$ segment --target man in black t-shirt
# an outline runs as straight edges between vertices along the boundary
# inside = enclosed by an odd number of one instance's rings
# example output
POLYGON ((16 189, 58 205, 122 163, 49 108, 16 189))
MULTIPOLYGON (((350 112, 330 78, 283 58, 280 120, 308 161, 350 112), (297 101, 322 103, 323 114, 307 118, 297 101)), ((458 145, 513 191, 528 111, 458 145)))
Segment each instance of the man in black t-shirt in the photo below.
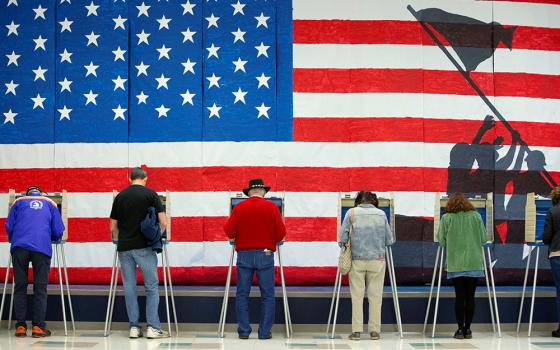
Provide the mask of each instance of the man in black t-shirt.
POLYGON ((139 322, 139 311, 136 290, 136 265, 140 268, 144 282, 146 301, 147 339, 164 338, 169 336, 168 332, 161 330, 158 312, 159 298, 157 266, 158 261, 156 253, 149 245, 140 228, 140 224, 147 214, 150 207, 155 207, 161 228, 161 233, 165 231, 167 219, 165 211, 157 193, 146 187, 147 177, 146 171, 140 168, 134 168, 130 175, 131 185, 118 194, 114 200, 110 216, 110 227, 113 240, 117 240, 117 248, 122 274, 125 297, 126 307, 130 325, 130 338, 137 338, 142 337, 142 331, 139 322))

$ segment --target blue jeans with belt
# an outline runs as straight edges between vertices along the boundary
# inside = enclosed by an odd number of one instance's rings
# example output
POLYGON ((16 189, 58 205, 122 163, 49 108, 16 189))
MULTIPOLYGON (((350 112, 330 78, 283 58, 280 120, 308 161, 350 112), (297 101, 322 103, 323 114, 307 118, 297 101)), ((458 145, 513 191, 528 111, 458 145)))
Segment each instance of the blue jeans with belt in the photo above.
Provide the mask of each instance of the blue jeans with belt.
POLYGON ((249 312, 249 298, 253 277, 256 271, 256 274, 261 295, 260 317, 258 333, 258 338, 266 338, 270 332, 275 318, 275 301, 274 278, 274 253, 272 252, 268 255, 262 250, 245 250, 237 252, 237 283, 236 306, 238 326, 238 333, 241 335, 249 335, 253 329, 250 327, 249 312))
POLYGON ((559 326, 559 330, 560 328, 560 257, 553 257, 549 259, 551 267, 551 269, 553 277, 556 287, 556 293, 557 291, 556 297, 557 311, 559 326))
POLYGON ((156 253, 151 247, 141 249, 137 249, 119 252, 118 255, 121 267, 125 298, 126 308, 129 320, 130 327, 139 327, 139 310, 137 298, 136 281, 136 265, 140 269, 144 282, 146 301, 146 317, 147 325, 160 330, 160 323, 158 311, 159 301, 159 286, 157 269, 158 259, 156 253))

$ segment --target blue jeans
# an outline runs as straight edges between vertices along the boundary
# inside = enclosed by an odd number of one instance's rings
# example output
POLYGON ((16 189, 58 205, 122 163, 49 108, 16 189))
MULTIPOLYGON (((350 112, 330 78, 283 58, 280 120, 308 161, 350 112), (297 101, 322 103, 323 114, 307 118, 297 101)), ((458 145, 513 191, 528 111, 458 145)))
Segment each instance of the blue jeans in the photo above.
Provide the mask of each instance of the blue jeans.
POLYGON ((144 282, 146 301, 146 317, 147 325, 160 330, 160 323, 158 311, 159 301, 159 285, 157 269, 158 259, 155 251, 149 246, 148 248, 138 249, 120 252, 118 254, 121 266, 122 276, 125 294, 126 307, 129 320, 130 327, 139 327, 139 310, 137 298, 136 281, 136 266, 140 268, 144 282))
POLYGON ((249 297, 254 273, 256 272, 261 295, 261 299, 260 316, 258 334, 259 338, 266 338, 270 332, 275 318, 275 301, 274 278, 274 252, 267 256, 263 250, 248 250, 237 252, 237 283, 236 306, 238 326, 238 333, 241 335, 249 335, 252 330, 250 326, 249 315, 249 297))
POLYGON ((556 296, 557 311, 559 326, 559 330, 560 328, 560 257, 553 257, 549 259, 551 267, 551 269, 554 281, 555 282, 557 295, 556 296))

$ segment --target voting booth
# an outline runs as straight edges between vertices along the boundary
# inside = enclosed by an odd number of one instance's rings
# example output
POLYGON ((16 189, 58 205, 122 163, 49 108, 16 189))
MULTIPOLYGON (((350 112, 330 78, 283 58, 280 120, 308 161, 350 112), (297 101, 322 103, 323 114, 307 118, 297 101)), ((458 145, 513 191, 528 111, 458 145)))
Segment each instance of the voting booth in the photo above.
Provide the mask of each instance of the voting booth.
POLYGON ((523 285, 519 312, 517 328, 517 333, 519 333, 521 324, 529 271, 533 254, 535 254, 533 282, 529 315, 528 336, 531 336, 535 297, 536 295, 536 288, 539 265, 540 249, 544 246, 543 239, 544 226, 548 210, 552 207, 552 203, 550 199, 538 196, 533 193, 526 194, 525 219, 525 241, 530 249, 528 253, 523 285))
MULTIPOLYGON (((485 279, 488 295, 493 330, 501 338, 501 329, 497 299, 491 256, 490 248, 493 242, 494 234, 493 193, 488 193, 485 198, 479 196, 468 199, 472 204, 481 217, 486 229, 486 243, 482 248, 482 253, 485 279)), ((438 278, 435 299, 435 306, 433 318, 432 333, 432 337, 435 337, 441 282, 444 268, 445 248, 439 245, 437 237, 441 218, 445 213, 445 207, 447 206, 449 198, 441 195, 438 192, 435 197, 434 222, 433 239, 437 246, 436 256, 430 288, 429 297, 424 320, 423 333, 425 333, 430 312, 430 308, 435 285, 436 275, 438 278)))
MULTIPOLYGON (((388 272, 395 311, 395 317, 397 321, 397 327, 401 338, 403 337, 403 333, 397 287, 396 282, 394 263, 391 245, 387 246, 385 252, 388 272)), ((342 275, 337 266, 337 271, 334 286, 326 332, 329 337, 334 338, 336 325, 342 280, 342 275)), ((396 242, 395 227, 394 198, 391 195, 390 198, 378 198, 378 208, 384 212, 390 225, 393 236, 393 242, 396 242)), ((348 211, 355 206, 355 195, 347 193, 339 194, 338 213, 338 227, 340 227, 345 216, 348 211)))
MULTIPOLYGON (((73 331, 75 331, 75 324, 71 296, 68 277, 66 258, 64 249, 64 245, 68 239, 68 195, 66 190, 59 193, 45 193, 40 197, 33 198, 47 198, 55 203, 61 215, 65 228, 62 238, 58 241, 52 241, 54 266, 58 271, 58 280, 60 289, 61 303, 64 327, 64 334, 68 336, 66 306, 66 300, 68 303, 71 323, 73 331)), ((9 280, 9 272, 12 265, 11 254, 9 254, 0 307, 0 315, 2 315, 5 302, 6 293, 9 280)), ((10 189, 9 194, 8 209, 10 209, 17 199, 26 198, 26 193, 16 193, 14 189, 10 189)), ((14 295, 14 284, 12 279, 12 289, 9 308, 8 329, 10 329, 13 309, 14 295)))
MULTIPOLYGON (((229 296, 229 292, 231 284, 231 277, 234 260, 235 250, 235 246, 233 241, 230 241, 231 249, 225 288, 218 328, 218 336, 222 338, 224 337, 226 319, 229 296)), ((286 331, 286 337, 289 338, 292 336, 293 332, 285 281, 283 269, 282 252, 281 253, 282 245, 281 243, 277 245, 276 251, 278 259, 281 282, 283 303, 286 331)), ((230 197, 229 209, 230 215, 236 205, 248 199, 241 193, 236 193, 233 197, 230 193, 230 197)), ((284 198, 276 197, 265 197, 266 200, 275 204, 284 218, 284 198)))
MULTIPOLYGON (((179 331, 171 274, 169 258, 167 247, 171 240, 171 199, 170 192, 166 190, 165 194, 159 194, 159 197, 164 207, 167 219, 166 224, 166 231, 162 233, 162 240, 163 242, 161 256, 161 265, 163 274, 164 286, 164 292, 168 329, 171 336, 171 324, 170 303, 175 327, 175 334, 178 335, 179 331)), ((111 329, 113 313, 118 281, 120 264, 119 262, 117 249, 118 237, 114 237, 111 232, 111 238, 115 247, 114 251, 110 285, 108 299, 104 330, 104 336, 108 336, 111 329)), ((113 199, 117 196, 118 192, 114 189, 113 194, 113 199)))

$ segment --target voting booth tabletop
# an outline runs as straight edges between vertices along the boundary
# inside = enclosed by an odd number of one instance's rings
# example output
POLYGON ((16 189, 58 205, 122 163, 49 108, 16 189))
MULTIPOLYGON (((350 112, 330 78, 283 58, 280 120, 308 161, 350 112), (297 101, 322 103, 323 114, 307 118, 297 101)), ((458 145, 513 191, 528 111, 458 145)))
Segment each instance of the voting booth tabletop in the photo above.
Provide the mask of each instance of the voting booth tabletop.
MULTIPOLYGON (((217 286, 178 286, 174 288, 178 320, 180 329, 196 329, 206 331, 216 331, 221 310, 224 288, 217 286)), ((324 287, 287 287, 292 321, 295 334, 301 331, 316 332, 325 330, 332 294, 332 286, 324 287)), ((73 306, 77 329, 103 329, 108 295, 108 286, 79 285, 71 286, 73 306)), ((398 287, 404 332, 420 332, 428 299, 429 287, 398 287)), ((555 291, 553 287, 537 287, 533 320, 533 330, 552 329, 556 318, 555 291)), ((501 320, 505 331, 514 330, 517 323, 521 292, 521 287, 502 287, 496 287, 501 320)), ((438 320, 438 332, 454 329, 454 293, 452 287, 444 286, 441 290, 438 320)), ((476 297, 476 309, 473 328, 490 331, 491 323, 487 293, 485 287, 478 285, 476 297)), ((351 324, 351 304, 348 286, 342 286, 337 322, 337 332, 346 332, 351 324)), ((60 291, 55 284, 50 284, 49 289, 47 319, 54 327, 62 321, 60 291)), ((382 311, 383 330, 396 331, 396 323, 390 287, 386 286, 384 291, 382 311)), ((122 287, 119 284, 115 301, 113 321, 113 330, 124 329, 128 326, 122 287)), ((235 330, 235 286, 231 287, 229 297, 226 331, 235 330)), ((276 326, 281 334, 284 323, 281 287, 276 287, 276 326)), ((251 294, 250 315, 252 321, 258 320, 259 312, 258 287, 253 287, 251 294)), ((162 324, 166 325, 166 317, 163 287, 161 286, 159 311, 162 324)), ((143 287, 138 287, 141 320, 145 320, 144 311, 145 301, 143 287)), ((530 295, 526 295, 525 310, 522 322, 528 323, 530 295)), ((5 329, 8 316, 8 309, 4 308, 1 329, 5 329)), ((364 304, 364 317, 367 324, 367 298, 364 304)), ((27 294, 32 295, 31 285, 27 294)))

